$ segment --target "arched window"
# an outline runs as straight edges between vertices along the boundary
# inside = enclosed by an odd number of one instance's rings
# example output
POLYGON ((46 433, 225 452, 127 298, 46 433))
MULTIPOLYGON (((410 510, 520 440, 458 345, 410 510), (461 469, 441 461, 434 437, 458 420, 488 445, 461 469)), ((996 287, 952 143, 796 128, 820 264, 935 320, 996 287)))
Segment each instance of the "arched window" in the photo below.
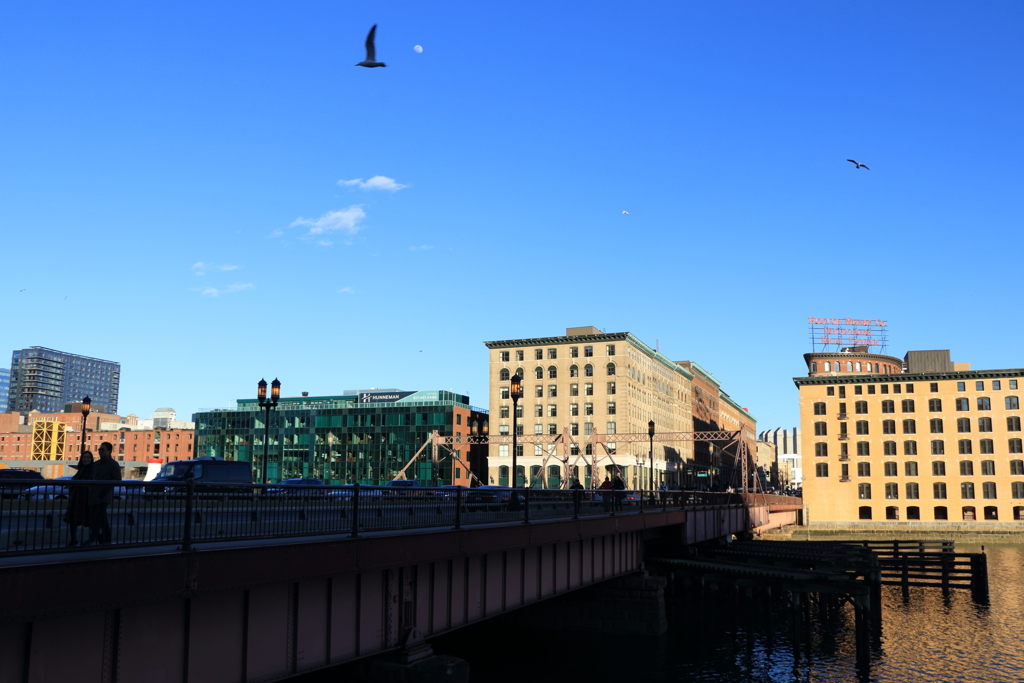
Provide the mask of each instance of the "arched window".
POLYGON ((614 363, 608 363, 606 367, 607 371, 607 375, 612 376, 616 375, 616 367, 614 363))
POLYGON ((543 379, 543 370, 540 366, 535 369, 535 378, 538 379, 543 379))
POLYGON ((557 377, 557 368, 554 366, 549 366, 548 371, 548 378, 551 379, 556 379, 557 377))
POLYGON ((587 364, 584 369, 584 375, 588 377, 592 377, 594 373, 593 365, 587 364))
POLYGON ((1011 498, 1016 499, 1024 499, 1024 482, 1020 481, 1016 481, 1011 483, 1011 498))
POLYGON ((946 506, 936 506, 934 509, 934 520, 948 520, 948 510, 946 506))
POLYGON ((573 364, 570 368, 570 377, 578 377, 579 375, 579 370, 578 366, 574 365, 573 364))
POLYGON ((864 520, 872 520, 872 510, 870 506, 859 506, 859 519, 864 520))
POLYGON ((899 520, 899 511, 898 507, 894 506, 886 506, 886 520, 899 520))
POLYGON ((849 361, 846 364, 846 371, 848 372, 852 372, 853 370, 853 363, 849 361))
POLYGON ((874 371, 877 375, 879 372, 879 365, 880 364, 876 363, 874 365, 874 371))
POLYGON ((811 372, 815 374, 818 370, 817 369, 817 363, 816 361, 812 361, 811 366, 811 372))
POLYGON ((962 519, 965 521, 976 521, 976 512, 974 506, 964 506, 962 509, 962 519))
POLYGON ((920 508, 917 506, 909 506, 907 509, 907 520, 920 520, 920 508))
POLYGON ((1024 474, 1024 460, 1016 459, 1010 461, 1010 474, 1019 476, 1024 474))
POLYGON ((825 360, 824 365, 824 371, 826 372, 830 372, 831 370, 831 362, 825 360))
POLYGON ((510 372, 507 368, 503 368, 500 370, 499 377, 500 381, 509 381, 510 377, 510 372))
POLYGON ((866 500, 871 499, 871 483, 862 483, 858 485, 858 495, 859 499, 866 500))
POLYGON ((855 370, 856 372, 860 372, 862 371, 862 367, 861 362, 859 362, 859 361, 855 363, 855 370))

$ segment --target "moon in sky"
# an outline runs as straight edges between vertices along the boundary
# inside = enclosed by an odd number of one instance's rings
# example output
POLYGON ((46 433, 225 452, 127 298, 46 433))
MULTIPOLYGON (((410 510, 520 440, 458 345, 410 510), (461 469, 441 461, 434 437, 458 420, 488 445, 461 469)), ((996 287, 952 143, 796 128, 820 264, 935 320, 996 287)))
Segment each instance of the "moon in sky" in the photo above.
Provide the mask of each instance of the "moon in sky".
POLYGON ((414 51, 418 53, 422 53, 423 52, 423 48, 421 45, 417 45, 413 47, 414 51))

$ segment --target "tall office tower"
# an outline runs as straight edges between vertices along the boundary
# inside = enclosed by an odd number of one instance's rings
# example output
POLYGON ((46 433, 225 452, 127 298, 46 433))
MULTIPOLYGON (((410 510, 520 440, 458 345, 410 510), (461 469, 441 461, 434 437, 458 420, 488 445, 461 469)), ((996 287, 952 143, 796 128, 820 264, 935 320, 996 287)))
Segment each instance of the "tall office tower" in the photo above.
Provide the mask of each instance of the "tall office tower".
POLYGON ((8 398, 10 382, 10 370, 7 368, 0 368, 0 412, 5 412, 8 408, 8 398))
POLYGON ((119 363, 58 351, 42 347, 32 347, 12 352, 8 398, 8 410, 26 413, 35 410, 45 413, 60 412, 66 403, 79 401, 85 396, 90 396, 95 410, 116 414, 118 398, 120 374, 119 363))

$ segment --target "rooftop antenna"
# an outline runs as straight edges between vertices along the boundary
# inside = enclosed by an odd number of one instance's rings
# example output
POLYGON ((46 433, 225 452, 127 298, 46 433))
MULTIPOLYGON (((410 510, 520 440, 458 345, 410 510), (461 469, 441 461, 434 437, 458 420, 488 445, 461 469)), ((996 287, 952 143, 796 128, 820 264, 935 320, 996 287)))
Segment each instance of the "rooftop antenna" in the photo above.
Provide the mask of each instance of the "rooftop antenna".
POLYGON ((660 352, 660 339, 656 339, 656 350, 659 354, 660 352))

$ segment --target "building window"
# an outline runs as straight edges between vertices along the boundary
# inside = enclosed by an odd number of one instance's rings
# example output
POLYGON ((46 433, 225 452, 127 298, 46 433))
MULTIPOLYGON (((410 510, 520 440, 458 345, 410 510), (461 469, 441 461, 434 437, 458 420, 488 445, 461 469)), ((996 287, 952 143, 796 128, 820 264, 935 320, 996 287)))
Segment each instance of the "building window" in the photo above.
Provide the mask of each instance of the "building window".
POLYGON ((824 478, 828 477, 828 463, 817 463, 815 467, 816 477, 824 478))
POLYGON ((1024 443, 1021 439, 1017 438, 1013 438, 1008 440, 1008 451, 1011 453, 1020 453, 1024 452, 1024 443))
POLYGON ((944 442, 940 440, 932 440, 931 443, 931 453, 934 455, 944 455, 944 442))
POLYGON ((606 355, 611 356, 617 355, 616 354, 616 348, 614 344, 610 344, 606 346, 606 355))
POLYGON ((827 436, 827 422, 814 422, 814 436, 827 436))
POLYGON ((518 350, 517 349, 516 354, 517 361, 523 361, 524 359, 525 354, 523 350, 518 350))
POLYGON ((992 422, 991 418, 986 417, 978 419, 978 432, 992 432, 992 422))
POLYGON ((979 411, 984 411, 991 410, 991 401, 989 397, 977 397, 977 407, 979 411))
POLYGON ((866 462, 859 462, 857 465, 858 476, 863 477, 870 477, 870 463, 866 462))
POLYGON ((970 482, 964 482, 960 484, 961 492, 961 499, 975 499, 974 484, 970 482))
POLYGON ((916 434, 916 421, 912 419, 903 420, 903 434, 916 434))
POLYGON ((548 424, 548 432, 547 430, 548 435, 554 435, 558 433, 556 424, 548 424))
POLYGON ((868 428, 868 422, 864 420, 856 421, 856 434, 861 435, 866 435, 869 433, 868 428))
POLYGON ((535 349, 535 360, 542 360, 543 358, 543 350, 538 348, 539 349, 535 349))
POLYGON ((585 383, 584 388, 584 393, 586 396, 590 396, 594 395, 593 384, 591 383, 585 383))
POLYGON ((885 498, 889 500, 899 499, 899 488, 897 483, 885 483, 885 498))
POLYGON ((939 391, 939 387, 938 383, 930 383, 930 392, 935 393, 939 391))
POLYGON ((534 406, 534 416, 537 417, 543 417, 543 405, 538 404, 534 406))
POLYGON ((942 404, 941 399, 929 399, 928 404, 928 410, 931 412, 942 412, 942 404))
POLYGON ((547 416, 550 417, 557 417, 557 405, 553 404, 548 405, 547 416))
POLYGON ((999 380, 993 380, 992 383, 992 390, 996 391, 1001 390, 1001 381, 999 380))
POLYGON ((834 396, 835 394, 835 387, 826 387, 826 392, 827 396, 834 396))
POLYGON ((557 349, 553 348, 549 348, 547 352, 547 358, 550 359, 557 359, 557 349))
POLYGON ((1011 487, 1011 494, 1012 498, 1017 499, 1024 499, 1024 482, 1018 482, 1012 482, 1011 487))
POLYGON ((510 391, 508 387, 502 387, 500 390, 500 398, 503 399, 507 400, 509 399, 510 391))
POLYGON ((610 376, 614 376, 616 373, 616 367, 614 363, 608 363, 606 367, 607 375, 610 376))
MULTIPOLYGON (((872 384, 867 386, 867 393, 870 395, 874 395, 876 392, 875 385, 872 384)), ((876 371, 877 373, 877 368, 876 371)))
POLYGON ((868 410, 867 403, 866 401, 856 401, 855 404, 855 414, 867 414, 868 410))
POLYGON ((957 390, 962 392, 966 390, 965 386, 965 382, 957 382, 957 390))
POLYGON ((872 510, 870 506, 859 506, 859 520, 872 520, 872 510))
POLYGON ((588 377, 592 377, 594 373, 594 370, 592 365, 588 364, 584 367, 584 375, 588 377))
POLYGON ((510 359, 510 352, 506 351, 503 351, 499 352, 500 361, 503 362, 508 362, 510 359))
POLYGON ((862 370, 862 365, 859 361, 855 363, 855 371, 857 372, 861 372, 862 370))
POLYGON ((905 484, 906 498, 909 499, 913 499, 914 500, 919 499, 919 484, 915 482, 909 482, 905 484))
POLYGON ((916 441, 904 441, 904 455, 917 455, 918 451, 916 441))
POLYGON ((884 420, 882 423, 883 434, 896 434, 896 424, 894 420, 884 420))
POLYGON ((901 408, 903 413, 911 413, 915 412, 915 404, 914 400, 910 399, 906 399, 901 402, 901 408))
POLYGON ((943 433, 943 422, 941 418, 934 418, 929 421, 930 433, 936 434, 937 433, 943 433))
POLYGON ((846 364, 846 371, 848 372, 852 372, 853 370, 853 363, 849 360, 846 364))
POLYGON ((1010 461, 1010 475, 1024 475, 1024 460, 1016 459, 1010 461))
POLYGON ((1006 396, 1005 399, 1005 410, 1019 410, 1019 400, 1017 396, 1006 396))
POLYGON ((914 477, 918 476, 918 465, 916 461, 910 461, 905 463, 905 475, 909 477, 914 477))
POLYGON ((969 418, 957 418, 957 429, 958 433, 971 433, 971 422, 969 418))
POLYGON ((846 396, 846 390, 845 386, 840 386, 839 389, 839 398, 845 398, 846 396))
POLYGON ((499 410, 500 414, 500 418, 508 418, 509 416, 509 406, 501 406, 499 410))
POLYGON ((973 462, 968 460, 964 460, 959 463, 960 476, 973 476, 974 472, 973 462))
POLYGON ((816 361, 812 361, 811 366, 811 372, 815 374, 818 370, 818 366, 816 361))
POLYGON ((616 395, 616 382, 610 380, 607 384, 607 395, 616 395))
POLYGON ((884 400, 881 404, 882 413, 894 413, 894 401, 890 400, 884 400))
POLYGON ((966 398, 956 398, 955 401, 955 407, 956 411, 960 412, 964 412, 969 411, 969 400, 966 398))
POLYGON ((858 485, 858 498, 862 500, 867 500, 871 499, 871 483, 862 483, 858 485))
POLYGON ((502 368, 499 373, 499 381, 509 381, 510 377, 510 373, 508 369, 502 368))
POLYGON ((570 384, 570 396, 578 396, 579 394, 579 385, 574 383, 575 384, 570 384))
POLYGON ((538 398, 543 398, 544 396, 544 387, 541 385, 537 385, 535 388, 535 397, 538 398))
POLYGON ((966 439, 958 440, 958 450, 959 454, 972 454, 972 442, 966 439))
POLYGON ((857 395, 862 395, 863 393, 863 387, 860 385, 856 385, 854 388, 854 394, 857 395))
POLYGON ((548 397, 557 397, 557 385, 549 385, 548 388, 548 397))
POLYGON ((857 456, 866 456, 870 455, 870 447, 869 442, 862 441, 857 443, 857 456))
POLYGON ((499 434, 502 435, 508 435, 509 433, 509 425, 500 425, 499 428, 499 434))
POLYGON ((947 499, 947 485, 943 482, 934 482, 933 485, 933 498, 938 499, 947 499))
POLYGON ((884 475, 888 477, 897 476, 897 463, 893 462, 884 462, 883 467, 884 475))
POLYGON ((571 403, 570 406, 570 416, 579 416, 579 403, 571 403))
POLYGON ((616 422, 606 422, 606 434, 616 434, 616 422))
POLYGON ((880 393, 883 394, 888 394, 889 392, 889 385, 885 384, 881 384, 880 387, 880 393))
POLYGON ((543 368, 539 367, 535 367, 535 379, 539 380, 543 379, 543 368))
POLYGON ((570 426, 570 434, 573 436, 578 436, 579 434, 579 423, 571 423, 570 426))
POLYGON ((981 439, 979 443, 980 449, 979 453, 986 454, 994 454, 994 441, 990 439, 981 439))
POLYGON ((579 355, 578 347, 572 346, 574 347, 570 347, 569 352, 571 358, 577 358, 579 355))
POLYGON ((585 346, 584 349, 584 356, 587 357, 591 357, 594 355, 592 346, 585 346))
POLYGON ((895 441, 885 441, 883 444, 883 455, 897 455, 897 447, 895 441))
POLYGON ((932 461, 932 476, 945 476, 946 472, 945 463, 942 461, 932 461))
POLYGON ((981 472, 982 476, 995 476, 995 462, 992 460, 984 460, 980 462, 981 466, 981 472))
POLYGON ((551 379, 556 379, 557 377, 557 368, 554 366, 549 366, 548 371, 548 378, 551 379))
POLYGON ((579 376, 579 370, 578 366, 574 364, 574 365, 570 366, 569 370, 570 374, 570 378, 574 378, 579 376))
POLYGON ((894 384, 893 387, 893 393, 896 394, 900 394, 901 392, 901 385, 899 384, 894 384))
POLYGON ((1021 426, 1020 417, 1012 416, 1007 418, 1007 431, 1013 432, 1016 431, 1021 431, 1021 426))
POLYGON ((984 391, 984 381, 976 381, 976 390, 979 391, 984 391))
MULTIPOLYGON (((822 443, 818 442, 820 443, 815 443, 815 457, 827 457, 828 454, 827 445, 826 443, 822 443)), ((1021 460, 1016 462, 1022 462, 1021 460)))
POLYGON ((823 402, 815 402, 813 406, 814 415, 826 415, 826 404, 823 402))
POLYGON ((584 415, 593 415, 594 413, 593 403, 584 403, 584 415))
POLYGON ((614 402, 608 402, 607 407, 607 414, 610 415, 615 415, 616 413, 616 403, 614 402))
POLYGON ((1017 390, 1018 388, 1018 382, 1016 379, 1013 379, 1009 380, 1009 389, 1012 390, 1017 390))

